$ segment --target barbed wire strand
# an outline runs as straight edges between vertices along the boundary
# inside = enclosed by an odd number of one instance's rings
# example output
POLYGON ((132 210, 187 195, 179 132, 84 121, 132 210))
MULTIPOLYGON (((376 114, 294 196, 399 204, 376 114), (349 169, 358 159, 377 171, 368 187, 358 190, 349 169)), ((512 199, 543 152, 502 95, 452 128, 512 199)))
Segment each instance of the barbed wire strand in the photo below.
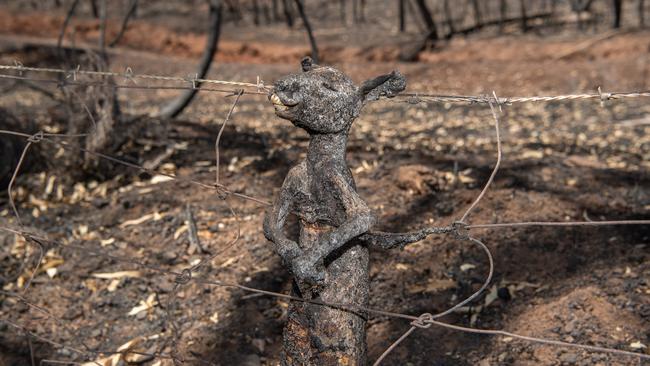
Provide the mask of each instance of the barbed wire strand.
POLYGON ((62 74, 75 79, 79 75, 118 77, 124 78, 126 80, 133 80, 137 79, 163 81, 172 81, 196 84, 213 84, 255 88, 259 90, 266 90, 268 89, 259 78, 258 83, 252 83, 237 81, 217 80, 192 77, 186 77, 170 76, 147 74, 137 74, 133 72, 131 67, 127 67, 123 73, 108 71, 82 70, 79 66, 75 69, 69 70, 53 68, 28 67, 19 63, 15 65, 0 65, 0 70, 13 70, 21 72, 27 71, 49 73, 62 74))
MULTIPOLYGON (((61 83, 69 83, 73 85, 90 85, 99 86, 103 85, 116 88, 151 89, 185 89, 211 91, 234 94, 237 90, 209 89, 196 86, 201 83, 236 86, 255 89, 245 91, 245 94, 258 94, 267 95, 271 89, 264 84, 258 76, 258 83, 252 83, 237 81, 217 80, 163 75, 143 74, 134 74, 131 67, 126 67, 125 72, 83 70, 79 68, 69 70, 54 68, 27 67, 17 62, 13 65, 0 65, 0 70, 10 70, 20 72, 21 76, 0 74, 0 78, 6 78, 38 82, 61 83), (135 83, 135 79, 182 82, 190 85, 181 87, 173 86, 149 86, 114 84, 102 82, 79 82, 76 78, 80 75, 120 77, 127 81, 131 81, 135 83), (73 81, 65 80, 34 79, 22 76, 25 71, 62 74, 73 81)), ((566 101, 592 99, 598 99, 602 102, 609 100, 628 98, 650 97, 650 91, 614 92, 603 92, 599 87, 597 93, 585 93, 544 96, 523 96, 503 97, 495 99, 488 96, 472 96, 435 94, 415 92, 406 92, 396 95, 397 102, 415 104, 430 102, 461 102, 473 104, 487 104, 491 101, 499 105, 508 105, 517 103, 566 101)))
POLYGON ((538 222, 534 221, 528 222, 504 223, 484 224, 472 224, 467 226, 468 229, 487 229, 506 228, 521 227, 544 226, 560 227, 565 226, 601 226, 624 225, 650 225, 650 220, 621 220, 617 221, 613 220, 614 221, 577 221, 555 222, 538 222))
MULTIPOLYGON (((90 82, 53 79, 42 79, 19 76, 0 74, 0 79, 8 79, 20 81, 26 81, 39 83, 52 84, 59 86, 76 86, 99 87, 103 87, 115 89, 157 90, 195 90, 204 92, 210 92, 225 93, 229 95, 235 95, 236 92, 242 89, 223 89, 206 87, 201 85, 191 86, 149 85, 130 85, 104 81, 90 82)), ((262 95, 266 96, 268 93, 255 90, 245 90, 244 95, 262 95)))

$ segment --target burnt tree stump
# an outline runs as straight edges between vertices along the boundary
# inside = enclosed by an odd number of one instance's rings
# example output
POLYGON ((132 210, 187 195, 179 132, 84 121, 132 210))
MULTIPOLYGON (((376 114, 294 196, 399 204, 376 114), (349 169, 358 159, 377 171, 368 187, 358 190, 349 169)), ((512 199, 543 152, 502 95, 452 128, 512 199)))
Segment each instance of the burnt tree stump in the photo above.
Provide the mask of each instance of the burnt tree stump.
MULTIPOLYGON (((367 101, 394 96, 406 88, 406 79, 397 71, 368 80, 357 87, 345 74, 334 68, 314 65, 309 57, 302 60, 302 73, 289 75, 277 81, 269 97, 275 108, 276 115, 307 131, 311 135, 306 159, 290 170, 272 207, 267 211, 264 223, 264 232, 267 239, 274 243, 275 250, 294 276, 293 294, 304 299, 366 307, 369 301, 368 248, 372 246, 384 249, 397 248, 422 239, 433 232, 431 228, 409 233, 387 233, 370 231, 377 220, 362 198, 357 194, 354 180, 345 158, 349 129, 367 101), (283 227, 288 214, 294 214, 299 218, 300 232, 298 239, 288 238, 283 227)), ((288 320, 284 330, 283 365, 366 365, 366 348, 365 329, 367 315, 361 311, 352 311, 293 300, 289 306, 288 320)))

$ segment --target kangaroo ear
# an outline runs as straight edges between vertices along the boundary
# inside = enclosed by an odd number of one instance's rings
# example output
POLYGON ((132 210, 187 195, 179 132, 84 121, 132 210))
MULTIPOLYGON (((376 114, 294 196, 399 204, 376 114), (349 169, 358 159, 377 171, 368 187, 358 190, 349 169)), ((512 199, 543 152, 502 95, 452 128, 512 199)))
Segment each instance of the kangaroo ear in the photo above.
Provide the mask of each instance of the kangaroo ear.
POLYGON ((360 85, 359 91, 364 101, 378 100, 381 96, 390 98, 395 96, 406 88, 406 79, 399 71, 395 70, 389 74, 382 75, 372 79, 367 80, 360 85))
POLYGON ((305 56, 301 61, 301 67, 303 72, 307 72, 315 68, 320 67, 316 64, 314 64, 312 58, 308 56, 305 56))

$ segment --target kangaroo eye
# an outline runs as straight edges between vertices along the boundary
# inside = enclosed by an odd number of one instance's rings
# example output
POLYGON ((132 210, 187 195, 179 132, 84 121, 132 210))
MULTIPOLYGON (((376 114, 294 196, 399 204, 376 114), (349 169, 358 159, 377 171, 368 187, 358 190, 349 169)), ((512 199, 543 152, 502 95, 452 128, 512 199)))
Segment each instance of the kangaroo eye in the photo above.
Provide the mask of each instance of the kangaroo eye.
POLYGON ((337 92, 338 92, 338 90, 328 83, 324 82, 323 81, 322 86, 325 88, 332 91, 337 92))

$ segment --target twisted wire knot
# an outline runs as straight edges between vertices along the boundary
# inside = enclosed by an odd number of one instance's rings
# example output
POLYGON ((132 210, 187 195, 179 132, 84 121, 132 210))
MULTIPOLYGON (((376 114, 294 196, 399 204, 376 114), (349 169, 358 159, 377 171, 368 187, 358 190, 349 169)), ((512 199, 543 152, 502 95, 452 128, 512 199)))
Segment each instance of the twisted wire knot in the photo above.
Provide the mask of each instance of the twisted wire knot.
POLYGON ((465 240, 469 239, 469 226, 465 223, 461 221, 456 221, 452 223, 451 227, 451 231, 454 237, 459 240, 465 240))
POLYGON ((219 186, 215 185, 216 191, 217 189, 217 194, 220 200, 226 200, 231 193, 232 192, 230 192, 222 186, 219 186))
POLYGON ((416 94, 406 99, 406 102, 407 104, 416 105, 423 102, 423 100, 416 94))
POLYGON ((191 270, 187 269, 183 269, 180 274, 177 275, 174 281, 178 284, 182 285, 186 284, 190 282, 192 278, 192 274, 191 270))
POLYGON ((432 314, 428 313, 422 313, 418 318, 418 319, 412 321, 411 324, 412 326, 424 329, 430 328, 432 324, 434 319, 432 314))
POLYGON ((31 143, 36 143, 40 142, 44 139, 44 135, 43 131, 40 131, 36 133, 28 138, 27 141, 31 143))

